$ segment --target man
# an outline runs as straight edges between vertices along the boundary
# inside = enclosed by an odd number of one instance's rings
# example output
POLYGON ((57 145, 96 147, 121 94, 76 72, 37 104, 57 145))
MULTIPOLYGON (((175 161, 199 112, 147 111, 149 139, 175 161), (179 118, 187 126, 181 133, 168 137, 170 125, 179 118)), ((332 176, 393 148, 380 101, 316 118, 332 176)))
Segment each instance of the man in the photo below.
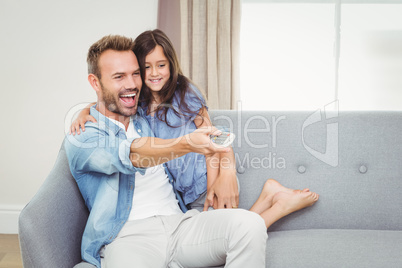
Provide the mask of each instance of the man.
POLYGON ((174 182, 163 163, 190 152, 195 152, 208 156, 217 153, 226 153, 229 149, 216 147, 210 142, 209 135, 218 131, 211 129, 200 129, 182 137, 179 141, 154 138, 147 122, 142 116, 142 111, 137 105, 142 84, 138 62, 132 50, 133 40, 120 36, 106 36, 91 46, 88 53, 88 79, 97 94, 97 105, 91 108, 91 115, 96 118, 97 123, 87 123, 85 132, 77 136, 68 136, 65 145, 71 171, 76 180, 90 213, 82 241, 82 256, 84 260, 100 267, 204 267, 222 265, 226 262, 226 267, 265 267, 265 248, 267 236, 264 220, 256 213, 238 209, 222 210, 200 213, 194 210, 187 211, 179 195, 172 186, 174 182))

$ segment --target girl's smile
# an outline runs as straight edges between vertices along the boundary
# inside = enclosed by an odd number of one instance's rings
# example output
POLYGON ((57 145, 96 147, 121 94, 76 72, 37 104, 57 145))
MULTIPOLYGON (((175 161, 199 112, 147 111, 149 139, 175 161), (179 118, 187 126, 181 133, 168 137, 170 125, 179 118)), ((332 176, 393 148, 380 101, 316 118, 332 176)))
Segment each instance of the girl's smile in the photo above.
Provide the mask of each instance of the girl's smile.
POLYGON ((154 97, 158 95, 160 91, 170 78, 170 67, 169 62, 164 53, 163 48, 159 45, 157 45, 154 50, 147 55, 145 59, 145 81, 144 81, 147 86, 151 91, 151 92, 154 97))

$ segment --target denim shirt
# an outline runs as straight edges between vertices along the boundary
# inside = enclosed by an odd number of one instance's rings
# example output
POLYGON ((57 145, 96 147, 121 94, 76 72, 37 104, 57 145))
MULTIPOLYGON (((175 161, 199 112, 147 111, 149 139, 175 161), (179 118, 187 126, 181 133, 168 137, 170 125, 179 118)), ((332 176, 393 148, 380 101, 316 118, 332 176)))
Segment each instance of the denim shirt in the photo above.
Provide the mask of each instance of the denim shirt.
MULTIPOLYGON (((127 139, 125 131, 99 112, 93 106, 89 113, 97 119, 98 123, 86 122, 86 131, 78 135, 68 135, 65 140, 65 146, 70 168, 90 213, 82 238, 81 253, 82 259, 100 268, 100 249, 113 241, 127 220, 131 209, 135 183, 135 172, 145 173, 145 169, 133 167, 129 157, 130 146, 135 138, 127 139)), ((143 113, 140 107, 133 120, 135 130, 142 136, 154 136, 147 121, 142 117, 143 113)), ((179 194, 174 190, 180 206, 184 213, 187 210, 179 194)), ((166 171, 174 189, 174 180, 165 166, 166 171)))
MULTIPOLYGON (((170 172, 175 179, 175 187, 182 195, 186 205, 194 201, 203 193, 207 190, 207 173, 205 156, 197 153, 190 153, 166 163, 170 172)), ((190 133, 197 129, 194 123, 195 118, 202 107, 206 107, 206 103, 202 95, 194 85, 190 85, 190 89, 185 93, 184 101, 192 111, 197 112, 193 114, 185 113, 185 116, 176 115, 170 107, 167 113, 167 120, 171 126, 169 126, 163 121, 159 120, 158 116, 145 115, 156 137, 166 139, 177 138, 190 133)), ((180 110, 180 99, 178 91, 176 91, 172 101, 172 107, 177 111, 185 112, 180 110)), ((144 107, 144 113, 147 114, 147 107, 144 107)))

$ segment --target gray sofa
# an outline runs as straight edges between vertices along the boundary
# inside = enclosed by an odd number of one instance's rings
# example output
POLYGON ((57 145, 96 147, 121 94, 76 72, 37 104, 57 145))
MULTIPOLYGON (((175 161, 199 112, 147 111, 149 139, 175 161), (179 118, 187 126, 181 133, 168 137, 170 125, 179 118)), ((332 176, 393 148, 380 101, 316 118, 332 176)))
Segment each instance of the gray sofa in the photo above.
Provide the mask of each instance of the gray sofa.
MULTIPOLYGON (((216 125, 230 127, 238 137, 233 144, 236 155, 237 167, 240 184, 240 207, 248 209, 256 199, 266 179, 274 178, 285 186, 301 189, 307 187, 320 194, 320 199, 315 205, 287 216, 276 223, 268 230, 269 238, 267 244, 267 267, 402 267, 402 112, 327 112, 323 111, 312 112, 262 112, 210 111, 216 125)), ((69 171, 64 150, 62 147, 54 167, 37 194, 21 213, 19 221, 19 234, 24 267, 53 268, 70 268, 81 262, 80 251, 80 241, 88 213, 74 180, 69 171)), ((94 267, 82 262, 76 267, 94 267)))

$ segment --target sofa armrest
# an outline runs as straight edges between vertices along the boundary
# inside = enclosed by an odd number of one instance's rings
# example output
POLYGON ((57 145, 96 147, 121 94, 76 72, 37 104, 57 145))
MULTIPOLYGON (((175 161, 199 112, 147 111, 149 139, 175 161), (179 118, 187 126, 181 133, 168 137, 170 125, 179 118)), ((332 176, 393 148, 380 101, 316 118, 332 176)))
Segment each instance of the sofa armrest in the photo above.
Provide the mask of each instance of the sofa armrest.
POLYGON ((74 268, 95 268, 97 267, 93 265, 86 262, 82 262, 78 264, 73 267, 74 268))
POLYGON ((70 172, 64 146, 62 146, 59 152, 55 165, 47 178, 39 190, 30 202, 22 211, 19 218, 19 236, 21 251, 24 267, 49 267, 70 268, 81 262, 81 239, 88 216, 88 211, 85 205, 76 183, 70 172))

